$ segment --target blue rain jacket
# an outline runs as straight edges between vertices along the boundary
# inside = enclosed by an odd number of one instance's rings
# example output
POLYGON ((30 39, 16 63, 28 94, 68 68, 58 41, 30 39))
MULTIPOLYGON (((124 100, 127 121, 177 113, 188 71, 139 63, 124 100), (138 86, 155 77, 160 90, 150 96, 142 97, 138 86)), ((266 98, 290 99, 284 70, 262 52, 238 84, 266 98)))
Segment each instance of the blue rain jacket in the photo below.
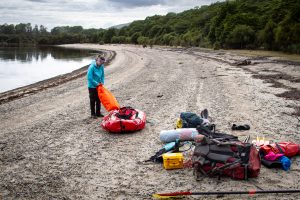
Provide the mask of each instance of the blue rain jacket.
POLYGON ((90 65, 87 72, 88 88, 96 88, 100 83, 104 84, 104 66, 103 64, 99 66, 96 65, 96 61, 93 61, 90 65))

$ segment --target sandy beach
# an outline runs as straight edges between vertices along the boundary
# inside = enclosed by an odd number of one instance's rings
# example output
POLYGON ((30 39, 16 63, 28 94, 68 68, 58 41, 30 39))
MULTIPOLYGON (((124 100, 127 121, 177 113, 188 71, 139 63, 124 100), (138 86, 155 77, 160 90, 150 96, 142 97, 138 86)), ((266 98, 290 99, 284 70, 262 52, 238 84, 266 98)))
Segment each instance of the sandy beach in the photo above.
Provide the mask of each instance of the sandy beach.
MULTIPOLYGON (((300 189, 300 156, 293 158, 291 169, 287 172, 280 169, 268 169, 262 166, 260 176, 243 182, 225 178, 220 179, 204 177, 201 181, 196 181, 192 169, 166 170, 159 164, 143 164, 142 161, 146 160, 163 146, 158 137, 161 130, 174 129, 176 121, 181 112, 188 111, 200 114, 201 109, 207 108, 218 130, 223 132, 240 136, 250 135, 253 140, 257 136, 279 141, 292 141, 300 144, 300 63, 281 60, 271 57, 247 57, 228 52, 194 48, 180 48, 160 47, 146 48, 130 45, 108 45, 75 44, 63 46, 73 48, 82 48, 106 51, 110 62, 105 69, 106 80, 105 85, 116 97, 120 105, 133 107, 144 111, 147 116, 146 128, 142 131, 130 134, 109 134, 100 127, 101 119, 91 119, 85 68, 67 76, 72 78, 59 82, 57 78, 25 88, 19 89, 0 95, 1 102, 0 109, 0 199, 151 199, 152 193, 180 191, 228 191, 243 190, 300 189), (230 130, 233 123, 250 125, 251 130, 243 132, 230 130), (251 60, 251 65, 237 65, 245 59, 251 60)), ((257 195, 255 199, 297 199, 297 194, 257 195)), ((230 195, 218 199, 244 199, 250 196, 230 195)))

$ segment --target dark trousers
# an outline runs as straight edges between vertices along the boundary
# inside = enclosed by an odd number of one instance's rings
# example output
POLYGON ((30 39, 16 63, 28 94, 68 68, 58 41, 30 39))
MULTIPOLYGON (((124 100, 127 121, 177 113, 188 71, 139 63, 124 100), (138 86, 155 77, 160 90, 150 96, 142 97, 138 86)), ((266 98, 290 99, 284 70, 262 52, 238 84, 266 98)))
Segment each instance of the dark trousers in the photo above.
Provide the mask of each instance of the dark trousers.
POLYGON ((94 116, 98 116, 100 115, 101 103, 99 99, 97 89, 95 88, 88 88, 89 92, 90 103, 91 115, 94 116))

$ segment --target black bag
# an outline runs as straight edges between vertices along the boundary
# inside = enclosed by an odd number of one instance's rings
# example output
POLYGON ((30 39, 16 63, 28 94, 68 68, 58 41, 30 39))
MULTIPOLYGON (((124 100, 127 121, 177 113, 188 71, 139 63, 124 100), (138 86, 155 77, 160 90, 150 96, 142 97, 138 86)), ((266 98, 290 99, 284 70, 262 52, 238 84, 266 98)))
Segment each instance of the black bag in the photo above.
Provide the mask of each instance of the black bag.
POLYGON ((132 107, 128 106, 129 107, 124 107, 120 108, 118 113, 116 115, 118 118, 123 119, 131 119, 131 117, 135 115, 137 116, 138 114, 138 112, 134 109, 132 107))
POLYGON ((208 138, 213 139, 219 139, 217 140, 225 142, 228 141, 239 141, 237 136, 232 135, 223 133, 216 132, 214 123, 210 126, 208 126, 198 125, 196 129, 197 129, 198 133, 203 135, 208 138))
POLYGON ((196 128, 199 124, 200 126, 203 122, 203 119, 198 116, 197 114, 189 112, 183 112, 180 114, 180 118, 182 121, 182 128, 196 128))
POLYGON ((263 150, 261 149, 260 148, 259 152, 261 159, 261 163, 268 168, 282 168, 282 164, 278 159, 273 161, 268 160, 264 158, 265 156, 265 154, 263 150))

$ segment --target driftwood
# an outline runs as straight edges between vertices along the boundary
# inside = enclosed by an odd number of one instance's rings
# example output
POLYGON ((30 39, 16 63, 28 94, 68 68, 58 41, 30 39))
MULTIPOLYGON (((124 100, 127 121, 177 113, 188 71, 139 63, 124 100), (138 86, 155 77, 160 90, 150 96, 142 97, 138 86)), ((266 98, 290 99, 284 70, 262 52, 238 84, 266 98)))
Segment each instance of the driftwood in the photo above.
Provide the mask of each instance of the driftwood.
POLYGON ((245 60, 241 61, 237 61, 235 64, 238 66, 250 65, 251 63, 251 61, 249 60, 245 60))

